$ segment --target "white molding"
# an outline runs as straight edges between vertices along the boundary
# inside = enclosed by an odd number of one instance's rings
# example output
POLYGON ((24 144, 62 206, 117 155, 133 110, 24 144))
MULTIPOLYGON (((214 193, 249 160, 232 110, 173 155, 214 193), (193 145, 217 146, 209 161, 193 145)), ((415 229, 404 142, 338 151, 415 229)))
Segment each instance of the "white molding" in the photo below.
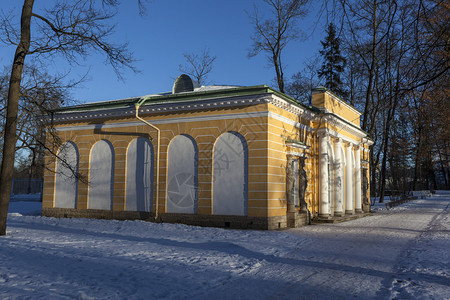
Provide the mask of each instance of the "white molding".
POLYGON ((326 114, 323 118, 324 121, 328 123, 344 130, 356 136, 361 139, 367 137, 367 134, 361 130, 354 127, 346 123, 335 116, 331 114, 326 114))
POLYGON ((374 143, 374 141, 367 137, 365 137, 362 142, 365 144, 369 145, 367 146, 372 146, 374 143))
MULTIPOLYGON (((258 94, 260 95, 240 96, 200 100, 189 100, 181 102, 174 102, 154 103, 141 106, 138 112, 142 115, 157 113, 162 113, 195 110, 227 107, 236 106, 245 106, 266 103, 270 103, 277 107, 302 117, 308 120, 312 120, 316 117, 315 113, 287 101, 273 94, 258 94)), ((135 107, 120 108, 101 109, 78 112, 57 113, 53 118, 53 122, 64 122, 83 121, 93 119, 135 116, 135 107)))
POLYGON ((289 155, 295 156, 297 157, 301 157, 308 158, 306 153, 302 153, 294 151, 287 151, 286 154, 289 155))
POLYGON ((300 129, 308 131, 313 131, 313 128, 310 127, 288 118, 273 112, 269 111, 268 116, 269 117, 275 119, 293 126, 300 129))
POLYGON ((329 136, 335 138, 340 138, 342 139, 342 143, 346 143, 354 145, 359 144, 359 141, 357 141, 339 133, 328 128, 322 127, 324 128, 319 128, 317 131, 318 136, 322 135, 329 136))
POLYGON ((309 146, 300 144, 299 144, 291 142, 287 142, 284 144, 288 147, 296 148, 299 149, 303 150, 307 150, 312 147, 309 146))
MULTIPOLYGON (((245 106, 264 103, 267 103, 270 99, 267 94, 261 94, 257 95, 229 97, 225 98, 197 99, 178 102, 169 101, 165 102, 150 103, 140 107, 139 112, 142 117, 148 114, 173 112, 195 110, 227 107, 234 106, 245 106)), ((131 106, 126 108, 115 108, 91 110, 79 112, 75 112, 59 113, 53 116, 53 122, 80 121, 103 118, 108 118, 134 116, 135 114, 135 106, 131 106)))
POLYGON ((293 104, 285 100, 280 97, 273 94, 272 93, 271 97, 268 102, 269 103, 288 112, 292 113, 296 115, 301 115, 301 118, 303 118, 307 120, 312 121, 316 118, 317 114, 303 108, 298 105, 293 104))
POLYGON ((312 92, 313 96, 315 94, 325 93, 324 92, 330 96, 332 98, 345 106, 353 112, 359 115, 359 116, 363 114, 362 113, 352 106, 347 103, 339 97, 332 92, 327 89, 324 90, 326 91, 320 90, 313 90, 312 92))
MULTIPOLYGON (((324 115, 319 115, 297 105, 291 103, 274 94, 262 94, 264 95, 241 96, 230 99, 222 98, 217 99, 185 101, 181 103, 172 102, 168 103, 159 103, 151 105, 142 106, 140 112, 146 118, 153 113, 186 110, 197 110, 207 108, 219 108, 229 106, 245 106, 264 103, 270 103, 279 108, 297 115, 306 120, 319 122, 319 116, 325 121, 362 139, 366 143, 370 145, 372 141, 366 138, 366 133, 353 127, 331 114, 324 115)), ((222 114, 192 117, 160 119, 151 121, 154 125, 163 124, 234 119, 269 117, 291 125, 297 128, 311 132, 315 130, 311 127, 300 123, 275 112, 271 111, 262 111, 258 112, 253 112, 222 114)), ((111 109, 83 112, 62 114, 54 117, 54 121, 59 122, 74 122, 79 121, 84 122, 91 119, 112 118, 135 115, 135 110, 133 106, 128 108, 111 109)), ((76 125, 56 127, 55 130, 60 132, 85 130, 144 126, 141 122, 137 121, 101 124, 76 125)), ((353 144, 360 144, 360 141, 349 138, 337 132, 325 128, 321 128, 316 132, 336 137, 353 144)))
MULTIPOLYGON (((190 122, 207 121, 219 120, 248 118, 267 117, 269 113, 268 111, 264 111, 260 112, 252 112, 220 115, 202 116, 192 117, 176 118, 172 118, 156 120, 151 120, 152 124, 158 125, 159 124, 182 123, 190 122)), ((55 128, 56 131, 71 131, 99 129, 115 128, 128 127, 145 126, 142 122, 138 121, 133 121, 131 122, 110 123, 104 124, 75 125, 72 126, 58 127, 55 128)))
POLYGON ((328 91, 326 91, 327 94, 335 100, 339 102, 339 103, 344 105, 344 106, 360 116, 362 115, 362 113, 344 101, 337 96, 332 93, 331 93, 328 91))
MULTIPOLYGON (((303 129, 307 131, 314 131, 311 127, 305 125, 270 111, 263 111, 259 112, 255 112, 237 113, 217 115, 203 116, 192 117, 176 118, 172 118, 157 120, 152 120, 151 122, 156 125, 161 124, 180 123, 204 121, 248 118, 269 117, 273 118, 293 126, 297 128, 303 129)), ((101 129, 114 128, 129 127, 144 126, 142 122, 138 121, 132 121, 130 122, 111 123, 101 124, 77 125, 61 127, 55 127, 55 131, 75 131, 84 130, 101 129)), ((247 124, 250 125, 259 125, 257 124, 247 124)))

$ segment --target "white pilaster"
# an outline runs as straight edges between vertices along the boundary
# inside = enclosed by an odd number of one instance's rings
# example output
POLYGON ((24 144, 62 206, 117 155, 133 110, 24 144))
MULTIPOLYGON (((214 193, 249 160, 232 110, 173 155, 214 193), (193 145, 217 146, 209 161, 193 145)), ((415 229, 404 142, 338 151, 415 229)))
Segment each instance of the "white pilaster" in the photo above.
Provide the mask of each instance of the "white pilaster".
POLYGON ((352 146, 349 142, 346 145, 346 175, 345 173, 346 179, 346 204, 345 213, 348 214, 353 214, 353 208, 354 210, 353 203, 354 200, 353 195, 353 186, 354 188, 353 179, 354 172, 353 169, 352 148, 352 146))
POLYGON ((320 197, 319 216, 324 217, 328 217, 330 213, 329 211, 328 196, 328 164, 327 142, 328 138, 322 133, 319 137, 319 181, 320 185, 319 196, 320 197))
POLYGON ((361 184, 361 168, 360 151, 360 147, 356 145, 355 150, 355 169, 354 167, 355 173, 355 209, 357 213, 361 213, 362 211, 362 205, 361 184))
POLYGON ((336 148, 335 146, 335 198, 336 202, 335 207, 335 215, 340 216, 344 215, 344 186, 343 188, 344 181, 343 158, 341 154, 342 150, 342 139, 338 138, 335 141, 336 148))

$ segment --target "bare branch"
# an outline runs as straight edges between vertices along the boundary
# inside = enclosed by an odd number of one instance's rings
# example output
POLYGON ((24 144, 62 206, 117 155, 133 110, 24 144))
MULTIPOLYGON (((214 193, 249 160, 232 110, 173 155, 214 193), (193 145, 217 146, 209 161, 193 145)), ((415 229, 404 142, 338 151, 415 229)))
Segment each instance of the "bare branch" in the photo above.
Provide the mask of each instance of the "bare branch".
POLYGON ((213 68, 214 63, 216 59, 216 56, 211 56, 209 49, 205 47, 202 53, 200 54, 191 53, 187 53, 183 54, 187 62, 185 65, 179 65, 179 72, 185 73, 194 77, 198 85, 201 86, 207 84, 207 78, 211 72, 213 68))
POLYGON ((297 26, 297 20, 306 15, 306 6, 309 0, 264 0, 265 4, 271 9, 271 18, 261 19, 258 8, 255 3, 253 13, 246 12, 254 26, 255 32, 251 38, 253 42, 252 47, 249 51, 248 56, 253 57, 264 51, 275 69, 279 91, 284 92, 284 79, 282 59, 282 51, 289 42, 298 38, 300 32, 297 26))

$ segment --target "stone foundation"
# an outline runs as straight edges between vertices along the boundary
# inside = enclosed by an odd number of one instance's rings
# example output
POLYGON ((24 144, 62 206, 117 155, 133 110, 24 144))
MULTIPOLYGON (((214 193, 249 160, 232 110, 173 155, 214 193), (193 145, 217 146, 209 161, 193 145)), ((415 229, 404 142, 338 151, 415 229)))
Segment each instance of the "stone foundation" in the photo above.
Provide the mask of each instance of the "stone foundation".
POLYGON ((359 214, 347 214, 343 216, 337 217, 338 216, 333 217, 323 218, 319 216, 312 219, 312 223, 314 224, 327 223, 339 223, 357 219, 369 216, 372 214, 368 213, 361 213, 359 214))
MULTIPOLYGON (((287 228, 288 226, 286 216, 268 217, 235 216, 217 215, 201 215, 166 213, 161 213, 155 221, 155 214, 151 212, 118 211, 87 209, 47 208, 42 208, 42 215, 47 217, 66 218, 84 218, 105 219, 128 220, 141 220, 153 222, 175 223, 179 223, 196 226, 229 228, 238 229, 252 229, 273 230, 287 228)), ((300 226, 306 224, 299 213, 295 224, 300 226)))
POLYGON ((290 228, 296 228, 301 227, 308 224, 308 220, 307 213, 305 212, 295 212, 293 213, 288 213, 287 223, 287 227, 290 228))

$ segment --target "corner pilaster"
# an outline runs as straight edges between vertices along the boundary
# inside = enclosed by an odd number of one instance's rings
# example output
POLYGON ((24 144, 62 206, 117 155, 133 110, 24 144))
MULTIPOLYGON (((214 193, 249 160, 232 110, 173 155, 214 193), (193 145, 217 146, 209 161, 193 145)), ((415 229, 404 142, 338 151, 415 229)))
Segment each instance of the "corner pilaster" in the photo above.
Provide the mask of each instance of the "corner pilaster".
POLYGON ((345 143, 346 155, 346 170, 345 174, 346 180, 346 197, 345 214, 354 214, 354 193, 353 195, 354 187, 354 183, 353 176, 354 178, 353 161, 352 144, 347 142, 345 143))
POLYGON ((358 213, 362 213, 362 202, 361 187, 362 189, 361 182, 361 163, 360 154, 361 156, 360 150, 360 146, 358 145, 354 145, 355 151, 355 164, 354 168, 355 176, 355 212, 358 213))
POLYGON ((327 152, 327 145, 329 138, 326 133, 320 133, 319 136, 319 204, 320 202, 319 209, 319 217, 328 218, 330 214, 329 207, 329 201, 328 196, 329 198, 328 173, 328 164, 329 156, 327 152))

